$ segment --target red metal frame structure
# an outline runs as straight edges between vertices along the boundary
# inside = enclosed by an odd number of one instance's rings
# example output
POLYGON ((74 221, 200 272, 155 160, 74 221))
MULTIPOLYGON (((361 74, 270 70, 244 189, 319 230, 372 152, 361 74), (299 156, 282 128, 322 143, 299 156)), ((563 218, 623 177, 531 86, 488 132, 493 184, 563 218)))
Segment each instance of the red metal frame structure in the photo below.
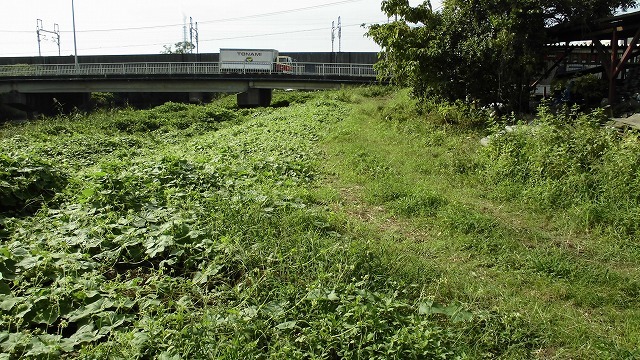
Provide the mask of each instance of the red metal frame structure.
POLYGON ((570 23, 557 25, 548 29, 549 43, 554 44, 563 42, 567 43, 579 41, 592 41, 596 49, 609 83, 609 103, 613 104, 616 100, 616 79, 625 68, 629 60, 640 55, 637 44, 640 39, 640 12, 635 12, 597 20, 587 23, 570 23), (611 40, 610 51, 603 45, 602 40, 611 40), (620 40, 623 41, 624 53, 620 57, 620 40))

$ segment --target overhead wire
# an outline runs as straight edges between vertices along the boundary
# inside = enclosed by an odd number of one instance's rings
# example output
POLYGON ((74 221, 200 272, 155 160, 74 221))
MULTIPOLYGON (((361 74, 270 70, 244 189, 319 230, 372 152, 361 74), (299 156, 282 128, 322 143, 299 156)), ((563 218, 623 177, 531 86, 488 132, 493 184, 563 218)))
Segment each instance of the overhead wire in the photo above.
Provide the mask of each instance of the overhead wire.
MULTIPOLYGON (((199 24, 205 24, 226 22, 253 19, 263 17, 267 17, 286 14, 311 10, 339 5, 364 1, 365 0, 342 0, 329 3, 321 4, 305 7, 284 10, 266 13, 257 14, 228 18, 224 18, 211 20, 199 21, 199 24)), ((148 26, 104 29, 97 29, 77 30, 76 33, 106 32, 123 31, 142 30, 163 28, 172 27, 181 27, 185 25, 183 23, 179 24, 168 24, 148 26)), ((18 30, 0 30, 0 33, 31 33, 34 31, 18 30)), ((61 33, 70 33, 73 31, 65 30, 61 33)))
MULTIPOLYGON (((269 33, 255 34, 243 35, 228 37, 212 38, 208 39, 200 40, 200 42, 206 42, 226 40, 233 40, 249 38, 253 38, 267 36, 287 35, 289 34, 309 32, 320 31, 327 31, 326 26, 321 28, 313 28, 279 32, 269 33)), ((162 43, 144 44, 121 45, 112 47, 102 47, 86 48, 78 49, 83 51, 90 50, 95 50, 109 48, 133 48, 138 47, 157 46, 166 45, 166 41, 162 43)), ((386 22, 386 20, 382 21, 373 22, 365 23, 357 23, 342 25, 344 27, 349 27, 365 25, 381 24, 386 22)))
MULTIPOLYGON (((200 21, 199 24, 207 24, 243 20, 255 18, 272 16, 297 12, 309 10, 343 4, 363 1, 365 0, 344 0, 335 2, 305 7, 274 12, 250 15, 231 18, 224 18, 204 21, 200 21)), ((141 30, 163 28, 174 27, 182 27, 185 25, 183 24, 170 24, 149 26, 121 28, 79 30, 75 33, 105 32, 141 30)), ((0 33, 33 33, 33 30, 4 30, 0 29, 0 33)), ((433 10, 434 12, 442 9, 444 5, 441 5, 433 10)), ((60 33, 70 33, 73 31, 64 30, 60 33)))
MULTIPOLYGON (((220 22, 245 20, 286 14, 345 4, 359 2, 365 0, 342 0, 323 4, 266 13, 229 18, 225 18, 214 20, 200 21, 199 24, 218 23, 220 22)), ((233 36, 226 37, 212 38, 200 40, 200 42, 207 42, 248 38, 253 38, 267 36, 272 36, 319 31, 326 31, 326 27, 315 28, 269 33, 253 34, 233 36)), ((115 31, 134 30, 151 29, 184 26, 184 24, 173 24, 169 25, 162 25, 143 27, 117 28, 111 29, 100 29, 77 31, 80 32, 100 32, 115 31)), ((144 47, 166 45, 166 41, 162 43, 156 43, 121 45, 110 47, 103 47, 81 48, 82 51, 115 48, 127 48, 144 47)), ((32 33, 32 31, 5 30, 0 30, 0 32, 19 33, 32 33)), ((363 25, 363 23, 351 24, 343 25, 343 27, 350 27, 363 25)), ((372 22, 367 25, 377 23, 384 23, 385 21, 372 22)))

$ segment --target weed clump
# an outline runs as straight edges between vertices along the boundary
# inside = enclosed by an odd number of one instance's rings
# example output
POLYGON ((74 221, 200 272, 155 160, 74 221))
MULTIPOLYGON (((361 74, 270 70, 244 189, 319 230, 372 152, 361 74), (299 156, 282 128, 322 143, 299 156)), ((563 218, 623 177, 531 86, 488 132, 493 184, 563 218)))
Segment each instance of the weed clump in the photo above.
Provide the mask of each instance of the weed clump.
POLYGON ((104 129, 109 129, 114 128, 118 131, 130 134, 144 133, 157 131, 166 133, 185 130, 192 128, 197 131, 204 130, 215 130, 220 123, 229 122, 239 119, 237 112, 214 104, 205 106, 200 106, 189 104, 168 102, 160 106, 147 110, 135 111, 129 110, 116 113, 114 116, 101 124, 104 129))
POLYGON ((589 227, 612 227, 628 234, 637 232, 640 228, 637 222, 630 220, 640 214, 640 144, 635 134, 629 133, 620 136, 615 129, 601 126, 606 119, 600 109, 589 113, 580 113, 575 109, 553 115, 546 107, 542 107, 537 121, 532 125, 521 124, 512 128, 513 131, 497 133, 482 152, 485 180, 488 185, 497 186, 496 194, 500 197, 522 198, 541 209, 569 209, 577 225, 589 227))
POLYGON ((279 91, 277 90, 273 92, 272 107, 283 107, 288 106, 294 104, 303 104, 315 97, 315 94, 312 92, 296 91, 279 91))
POLYGON ((42 204, 51 198, 66 185, 66 176, 47 162, 37 157, 18 156, 4 155, 0 154, 0 213, 19 214, 30 214, 39 209, 42 204))

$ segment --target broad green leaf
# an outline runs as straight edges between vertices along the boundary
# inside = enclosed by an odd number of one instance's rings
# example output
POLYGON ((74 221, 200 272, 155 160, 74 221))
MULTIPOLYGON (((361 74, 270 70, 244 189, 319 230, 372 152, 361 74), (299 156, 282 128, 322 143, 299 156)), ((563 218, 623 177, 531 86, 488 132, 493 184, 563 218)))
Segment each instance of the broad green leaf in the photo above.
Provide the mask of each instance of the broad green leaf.
POLYGON ((104 335, 108 334, 111 330, 120 326, 124 323, 127 318, 125 314, 118 314, 113 311, 106 311, 99 314, 98 319, 95 323, 98 328, 98 335, 104 335))
POLYGON ((133 335, 133 339, 131 340, 131 344, 135 347, 142 347, 149 339, 149 335, 146 333, 138 331, 135 331, 133 335))
POLYGON ((2 246, 1 248, 0 246, 0 256, 4 257, 6 259, 11 258, 12 255, 10 251, 6 246, 2 246))
POLYGON ((340 300, 339 296, 336 294, 334 290, 333 290, 327 295, 327 299, 331 301, 336 301, 340 300))
POLYGON ((46 354, 50 354, 50 353, 55 350, 49 346, 48 346, 41 341, 38 337, 33 337, 30 344, 29 351, 24 355, 27 357, 34 357, 41 356, 46 354))
POLYGON ((94 329, 93 324, 88 324, 80 327, 69 339, 73 341, 74 343, 78 344, 82 343, 91 342, 99 339, 102 335, 98 335, 98 331, 94 329))
POLYGON ((10 333, 4 339, 0 341, 0 346, 4 351, 8 353, 12 353, 16 347, 25 346, 28 342, 31 337, 32 336, 27 334, 21 333, 10 333))
POLYGON ((22 318, 26 316, 32 309, 32 304, 30 303, 22 303, 18 305, 18 309, 16 310, 20 311, 14 316, 17 318, 22 318))
POLYGON ((95 191, 95 189, 91 188, 87 188, 89 189, 85 189, 81 192, 82 198, 86 199, 94 195, 95 191))
POLYGON ((51 325, 56 322, 60 315, 59 310, 57 304, 46 304, 50 306, 46 306, 37 310, 36 310, 34 318, 31 321, 42 324, 51 325))
POLYGON ((262 310, 265 314, 267 314, 273 318, 276 318, 281 316, 286 312, 286 308, 290 305, 288 301, 284 301, 280 300, 282 301, 273 301, 266 305, 262 310))
POLYGON ((58 345, 62 351, 67 352, 72 352, 74 349, 75 343, 72 339, 68 338, 63 338, 59 341, 58 345))
POLYGON ((86 298, 89 299, 94 297, 99 294, 99 291, 95 290, 89 290, 84 293, 85 296, 82 298, 86 298))
POLYGON ((292 329, 296 326, 297 322, 298 321, 288 321, 286 322, 281 323, 277 325, 276 324, 276 328, 281 330, 288 329, 292 329))
POLYGON ((436 314, 440 314, 448 316, 454 322, 459 322, 471 320, 473 317, 472 313, 464 310, 461 306, 456 305, 452 305, 444 306, 436 303, 430 302, 425 303, 420 303, 418 310, 419 314, 425 315, 436 314))
POLYGON ((6 311, 10 311, 16 304, 20 302, 24 298, 9 296, 11 295, 0 295, 0 309, 6 311))
POLYGON ((465 311, 462 307, 458 307, 456 311, 451 314, 451 321, 455 323, 461 322, 470 321, 473 319, 473 315, 471 312, 465 311))
POLYGON ((162 305, 161 301, 157 299, 141 299, 139 302, 140 309, 155 308, 156 308, 162 305))
POLYGON ((29 269, 36 266, 42 257, 39 255, 35 255, 37 256, 30 256, 26 257, 16 264, 16 266, 25 269, 29 269))
POLYGON ((0 263, 0 280, 4 279, 8 280, 12 280, 15 279, 16 275, 16 270, 14 264, 15 263, 11 260, 7 259, 0 263))
POLYGON ((29 256, 30 256, 30 254, 28 250, 22 247, 13 248, 12 252, 14 257, 15 258, 23 258, 29 256))
POLYGON ((314 289, 310 291, 309 291, 306 296, 305 299, 308 300, 316 300, 323 299, 325 295, 325 292, 321 289, 314 289))
POLYGON ((76 322, 77 320, 85 318, 102 311, 115 305, 114 301, 104 298, 99 298, 99 299, 85 306, 81 307, 74 311, 68 314, 68 320, 71 322, 76 322))
POLYGON ((422 315, 427 315, 431 314, 431 310, 434 302, 430 301, 425 303, 420 303, 420 304, 418 308, 418 313, 422 315))
POLYGON ((250 306, 250 307, 243 309, 240 313, 244 320, 248 321, 254 318, 258 315, 258 309, 254 306, 250 306))
POLYGON ((168 352, 164 352, 159 355, 158 360, 181 360, 182 358, 180 355, 176 354, 172 354, 168 352))
POLYGON ((89 174, 89 176, 96 177, 104 177, 108 175, 106 172, 98 171, 100 172, 96 172, 89 174))

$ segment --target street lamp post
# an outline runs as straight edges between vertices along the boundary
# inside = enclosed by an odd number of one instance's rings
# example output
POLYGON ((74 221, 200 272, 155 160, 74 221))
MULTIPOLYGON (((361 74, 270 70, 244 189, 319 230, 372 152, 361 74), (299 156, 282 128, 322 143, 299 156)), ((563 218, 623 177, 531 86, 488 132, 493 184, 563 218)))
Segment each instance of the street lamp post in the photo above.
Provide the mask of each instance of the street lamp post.
POLYGON ((77 44, 76 37, 75 17, 74 2, 74 0, 72 0, 72 17, 73 27, 74 47, 74 54, 75 66, 77 69, 78 65, 77 44))

